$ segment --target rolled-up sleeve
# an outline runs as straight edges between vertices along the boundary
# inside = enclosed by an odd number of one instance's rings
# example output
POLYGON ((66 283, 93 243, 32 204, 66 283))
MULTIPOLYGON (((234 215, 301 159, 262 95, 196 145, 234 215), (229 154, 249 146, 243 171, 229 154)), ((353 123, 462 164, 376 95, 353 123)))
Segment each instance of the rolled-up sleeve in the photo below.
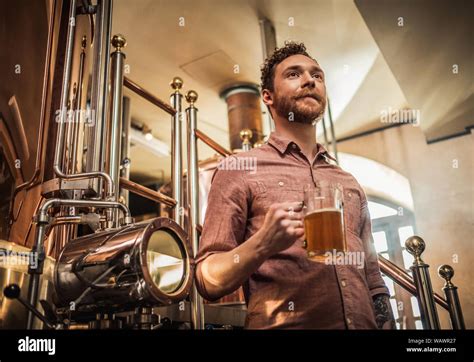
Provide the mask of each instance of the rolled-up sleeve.
MULTIPOLYGON (((225 252, 232 250, 244 241, 247 220, 248 208, 248 190, 244 175, 244 171, 233 170, 217 169, 213 176, 210 190, 208 198, 208 203, 201 236, 199 242, 199 248, 195 260, 196 267, 201 262, 211 255, 216 253, 225 252)), ((197 288, 205 298, 207 294, 201 275, 197 272, 196 276, 197 288)))
POLYGON ((366 274, 368 286, 372 297, 378 294, 385 294, 389 295, 389 291, 381 275, 378 263, 378 257, 376 252, 372 234, 371 219, 366 197, 364 197, 361 204, 361 230, 360 237, 363 242, 366 255, 366 274))

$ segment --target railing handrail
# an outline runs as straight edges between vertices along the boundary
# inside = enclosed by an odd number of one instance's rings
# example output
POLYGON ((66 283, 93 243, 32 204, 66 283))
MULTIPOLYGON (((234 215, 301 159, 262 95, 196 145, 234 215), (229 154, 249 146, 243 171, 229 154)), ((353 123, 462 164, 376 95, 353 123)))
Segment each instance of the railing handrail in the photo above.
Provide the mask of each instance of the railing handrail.
MULTIPOLYGON (((385 274, 392 280, 403 288, 410 293, 415 296, 417 295, 415 284, 412 277, 404 270, 398 266, 382 256, 378 254, 378 261, 381 272, 385 274)), ((449 307, 447 301, 443 297, 436 293, 433 293, 434 299, 436 303, 444 309, 449 311, 449 307)))
POLYGON ((135 82, 128 78, 124 76, 124 86, 126 87, 143 98, 147 100, 161 109, 173 116, 176 114, 176 110, 170 105, 164 101, 157 97, 147 90, 135 82))
POLYGON ((201 140, 206 144, 217 152, 221 155, 225 157, 233 154, 233 153, 222 146, 218 144, 218 143, 201 131, 197 129, 196 128, 195 133, 196 137, 201 140))
POLYGON ((156 191, 147 187, 129 180, 125 178, 121 177, 120 180, 120 186, 135 194, 146 198, 155 202, 159 202, 171 207, 176 207, 176 200, 158 191, 156 191))

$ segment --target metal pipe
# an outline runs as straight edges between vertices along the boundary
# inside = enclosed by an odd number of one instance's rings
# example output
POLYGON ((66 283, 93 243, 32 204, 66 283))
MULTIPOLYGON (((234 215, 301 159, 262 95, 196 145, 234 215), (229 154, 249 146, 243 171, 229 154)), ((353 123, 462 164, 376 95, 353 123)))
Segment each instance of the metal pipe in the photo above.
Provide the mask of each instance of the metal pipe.
POLYGON ((331 137, 331 142, 335 159, 336 159, 337 164, 339 164, 337 148, 337 140, 335 134, 334 125, 332 115, 329 98, 327 99, 328 115, 330 125, 331 137))
POLYGON ((445 284, 443 288, 449 307, 449 311, 452 327, 455 330, 462 330, 466 329, 462 312, 462 310, 458 294, 457 287, 450 281, 454 275, 454 270, 451 266, 447 265, 441 265, 438 269, 439 276, 445 280, 445 284))
MULTIPOLYGON (((60 155, 61 159, 60 169, 69 174, 73 173, 69 171, 71 167, 71 155, 72 139, 73 123, 75 120, 75 109, 74 102, 69 99, 68 98, 66 107, 67 109, 67 113, 66 120, 64 126, 65 141, 63 141, 64 145, 64 153, 60 155)), ((74 81, 72 94, 74 94, 77 90, 77 85, 74 81)))
POLYGON ((57 140, 54 158, 54 167, 60 169, 63 167, 64 151, 65 134, 67 134, 68 126, 70 120, 68 118, 68 102, 72 65, 72 61, 74 44, 76 20, 76 0, 72 0, 69 4, 69 16, 67 20, 68 25, 67 30, 67 34, 65 58, 60 100, 59 119, 55 118, 58 123, 57 140))
POLYGON ((327 133, 325 117, 322 118, 322 123, 324 139, 324 144, 326 149, 329 150, 328 136, 327 133))
POLYGON ((176 114, 176 110, 171 106, 151 93, 130 79, 124 76, 124 86, 126 87, 146 100, 147 100, 161 109, 173 116, 176 114))
POLYGON ((198 138, 221 155, 225 157, 233 154, 233 153, 220 145, 211 138, 196 128, 195 133, 196 137, 198 138))
MULTIPOLYGON (((45 253, 44 249, 44 245, 43 241, 45 236, 45 226, 47 226, 43 223, 37 226, 35 238, 35 244, 32 249, 33 256, 36 255, 37 259, 36 265, 32 265, 31 262, 28 269, 30 276, 28 288, 28 301, 33 307, 37 307, 38 300, 40 277, 43 272, 44 266, 45 253)), ((27 317, 27 329, 33 329, 34 317, 35 317, 33 312, 29 310, 27 317)))
MULTIPOLYGON (((86 169, 87 173, 94 172, 101 172, 104 170, 106 137, 107 135, 106 129, 108 97, 110 50, 110 43, 112 27, 112 0, 98 0, 97 4, 96 23, 96 33, 94 36, 94 55, 91 91, 91 107, 93 118, 93 124, 90 128, 91 132, 87 148, 87 158, 86 169)), ((108 194, 113 191, 112 178, 101 175, 108 184, 108 194)), ((94 184, 95 188, 100 190, 100 186, 94 184)), ((111 193, 108 197, 112 197, 111 193)))
MULTIPOLYGON (((199 240, 197 228, 197 224, 200 220, 199 215, 199 179, 197 139, 195 134, 197 118, 197 109, 194 105, 198 97, 197 93, 191 90, 186 95, 186 100, 190 106, 186 109, 187 119, 187 149, 188 171, 187 187, 188 205, 188 236, 190 240, 194 258, 198 254, 199 240)), ((194 329, 204 329, 204 316, 203 301, 196 288, 194 283, 191 295, 191 318, 194 329)))
POLYGON ((70 164, 69 173, 77 173, 78 168, 77 165, 77 156, 78 148, 77 150, 81 120, 82 91, 83 87, 84 68, 85 62, 85 50, 87 43, 87 37, 83 36, 81 43, 81 49, 79 69, 78 86, 77 85, 76 101, 74 107, 75 111, 75 116, 72 133, 71 156, 71 160, 70 164))
POLYGON ((120 201, 126 205, 129 205, 129 190, 122 187, 122 178, 128 180, 130 179, 130 144, 129 133, 131 125, 130 112, 130 98, 123 96, 122 126, 121 156, 120 185, 120 201))
POLYGON ((425 263, 421 258, 421 255, 425 249, 425 243, 421 237, 413 236, 406 240, 405 245, 408 252, 414 256, 414 261, 411 267, 413 277, 417 290, 417 297, 420 309, 421 318, 424 329, 440 329, 439 321, 435 301, 434 303, 433 291, 429 274, 429 265, 425 263))
MULTIPOLYGON (((91 224, 94 223, 99 227, 100 223, 105 223, 107 220, 104 215, 93 214, 96 216, 91 218, 90 214, 80 214, 82 215, 66 216, 56 216, 51 219, 54 220, 50 222, 45 232, 45 236, 47 239, 53 229, 53 228, 64 225, 75 226, 81 224, 88 224, 92 227, 91 224)), ((63 249, 61 248, 55 248, 56 249, 61 249, 56 251, 59 252, 63 249)), ((96 228, 92 228, 95 232, 96 228)), ((49 255, 47 251, 46 255, 49 255)), ((71 236, 76 237, 77 235, 71 236)), ((58 253, 54 255, 59 255, 58 253)))
MULTIPOLYGON (((50 228, 51 228, 55 226, 66 224, 79 224, 86 223, 90 220, 87 220, 86 215, 90 214, 85 214, 85 215, 63 216, 54 217, 52 222, 49 224, 50 228)), ((106 220, 105 216, 101 215, 97 215, 97 221, 101 222, 105 222, 106 220)))
POLYGON ((56 199, 49 199, 40 207, 36 217, 38 218, 38 222, 44 222, 49 223, 49 219, 47 213, 50 208, 56 206, 65 206, 86 207, 109 208, 117 208, 122 210, 124 215, 124 224, 128 224, 132 223, 131 214, 127 206, 115 201, 93 200, 82 200, 60 199, 54 198, 56 199))
POLYGON ((182 94, 179 92, 183 85, 182 79, 178 77, 175 77, 170 84, 174 91, 170 98, 174 109, 176 110, 172 118, 172 188, 172 197, 176 200, 177 204, 172 213, 172 217, 180 226, 184 227, 184 211, 182 185, 182 120, 183 116, 182 109, 182 94))
MULTIPOLYGON (((262 56, 264 62, 274 51, 276 47, 276 36, 275 29, 271 21, 265 18, 261 18, 259 21, 260 34, 262 49, 262 56)), ((266 116, 268 125, 268 129, 271 133, 275 129, 273 120, 270 113, 267 108, 266 116)), ((263 104, 262 98, 260 100, 261 104, 263 104)))
MULTIPOLYGON (((396 283, 404 289, 416 297, 417 291, 412 277, 404 270, 382 256, 378 254, 378 261, 381 272, 386 275, 396 283)), ((436 293, 434 293, 434 297, 435 301, 438 305, 446 310, 450 310, 447 301, 443 297, 436 293)))
MULTIPOLYGON (((119 182, 120 176, 121 154, 122 128, 122 103, 123 97, 122 93, 123 89, 123 71, 125 55, 122 50, 126 45, 126 40, 123 35, 117 34, 112 39, 112 45, 117 49, 111 54, 112 62, 112 80, 110 126, 109 148, 108 172, 113 181, 114 187, 114 201, 119 201, 119 182)), ((115 226, 118 222, 118 214, 113 212, 113 222, 115 226)))
MULTIPOLYGON (((70 140, 68 140, 68 147, 70 147, 69 162, 65 165, 69 175, 78 173, 77 161, 79 138, 79 133, 82 120, 81 117, 82 94, 85 62, 85 51, 87 43, 87 37, 84 35, 81 40, 81 50, 79 66, 79 74, 75 99, 75 103, 73 104, 74 114, 74 120, 71 131, 70 140)), ((64 226, 64 232, 67 236, 67 239, 60 239, 63 241, 75 238, 77 234, 77 228, 73 225, 64 226)), ((80 199, 82 194, 81 190, 74 190, 72 194, 72 199, 80 199)), ((64 214, 71 215, 76 215, 76 209, 72 207, 64 214)))
POLYGON ((174 199, 163 194, 159 192, 124 178, 120 178, 120 187, 126 189, 133 193, 141 196, 151 200, 157 202, 164 204, 171 207, 175 207, 177 203, 174 199))
MULTIPOLYGON (((58 177, 67 178, 69 174, 69 166, 68 166, 71 141, 71 124, 75 119, 69 119, 68 113, 69 109, 74 109, 74 105, 70 106, 69 98, 73 57, 76 22, 76 0, 72 0, 69 4, 69 15, 67 19, 67 29, 65 57, 61 90, 59 112, 59 117, 55 118, 58 125, 56 137, 56 143, 53 166, 53 171, 58 177), (68 148, 65 150, 65 143, 68 148)), ((65 241, 72 230, 66 226, 60 227, 60 237, 56 236, 56 246, 60 246, 65 241)), ((73 214, 75 210, 61 210, 59 214, 64 215, 73 214)))
POLYGON ((61 94, 60 105, 60 116, 58 128, 53 169, 56 175, 61 178, 68 179, 85 179, 97 177, 100 177, 104 179, 106 183, 107 197, 109 200, 113 195, 113 182, 111 178, 107 173, 101 172, 90 172, 75 174, 66 174, 61 169, 61 157, 64 152, 64 135, 65 131, 64 127, 67 115, 67 100, 69 92, 69 86, 71 74, 71 69, 73 45, 75 28, 75 22, 76 0, 71 0, 70 6, 71 6, 69 15, 65 61, 61 94))

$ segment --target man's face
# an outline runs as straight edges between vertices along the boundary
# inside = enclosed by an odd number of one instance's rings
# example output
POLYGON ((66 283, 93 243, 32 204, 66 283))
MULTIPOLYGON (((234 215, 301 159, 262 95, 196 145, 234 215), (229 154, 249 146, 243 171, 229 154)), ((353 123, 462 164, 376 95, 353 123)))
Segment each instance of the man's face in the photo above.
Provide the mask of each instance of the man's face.
POLYGON ((317 63, 311 59, 303 55, 294 55, 287 58, 276 66, 274 77, 274 92, 267 91, 263 94, 265 104, 273 107, 275 112, 281 117, 291 121, 302 123, 311 124, 321 116, 324 112, 326 104, 326 90, 324 77, 324 73, 317 63))

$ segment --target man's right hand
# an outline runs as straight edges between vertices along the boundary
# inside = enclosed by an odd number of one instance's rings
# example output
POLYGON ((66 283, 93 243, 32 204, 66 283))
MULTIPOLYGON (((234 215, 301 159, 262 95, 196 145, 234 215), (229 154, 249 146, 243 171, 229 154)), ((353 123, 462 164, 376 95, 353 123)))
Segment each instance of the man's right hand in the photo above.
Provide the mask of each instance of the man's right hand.
POLYGON ((271 205, 266 215, 262 226, 255 234, 235 248, 229 251, 213 254, 198 264, 196 272, 198 291, 207 299, 214 300, 232 292, 240 286, 271 256, 290 247, 299 239, 303 240, 304 234, 302 211, 302 202, 288 202, 271 205))
POLYGON ((304 240, 304 225, 302 212, 303 204, 302 202, 286 202, 284 203, 276 203, 271 205, 266 215, 262 226, 258 233, 260 233, 262 243, 269 257, 290 247, 298 240, 304 240))

